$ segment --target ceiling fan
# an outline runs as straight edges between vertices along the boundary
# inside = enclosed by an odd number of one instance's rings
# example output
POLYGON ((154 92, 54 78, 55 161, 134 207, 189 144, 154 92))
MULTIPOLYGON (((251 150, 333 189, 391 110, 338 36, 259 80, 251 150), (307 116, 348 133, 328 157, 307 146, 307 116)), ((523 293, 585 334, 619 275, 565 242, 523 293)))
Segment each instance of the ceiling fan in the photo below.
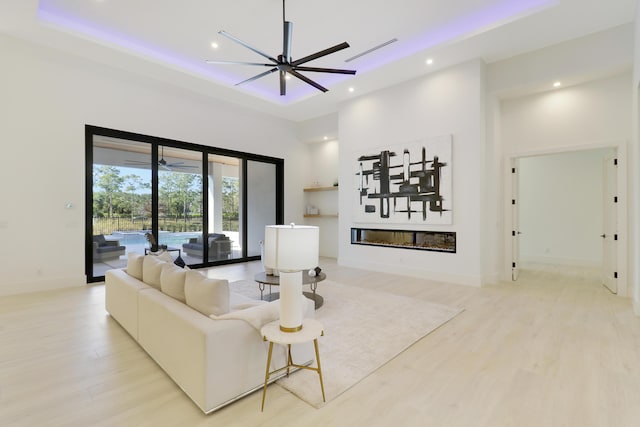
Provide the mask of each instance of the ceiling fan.
POLYGON ((293 23, 285 19, 285 0, 283 0, 283 52, 275 58, 255 48, 224 31, 218 31, 221 35, 247 48, 269 60, 270 63, 227 61, 207 60, 206 62, 210 64, 243 65, 270 67, 270 69, 264 72, 236 84, 236 86, 251 82, 273 73, 279 70, 280 96, 286 96, 286 79, 288 74, 297 78, 323 92, 327 92, 329 90, 300 73, 300 71, 311 72, 318 72, 340 74, 356 74, 356 70, 310 67, 302 66, 303 64, 339 51, 349 47, 348 43, 344 42, 334 46, 296 60, 292 59, 291 54, 293 23))
MULTIPOLYGON (((162 145, 161 150, 161 157, 158 161, 158 166, 166 170, 179 169, 183 169, 196 168, 198 167, 191 165, 185 165, 184 162, 167 162, 164 158, 163 153, 164 155, 164 148, 162 145)), ((124 163, 128 165, 135 166, 150 166, 150 163, 146 161, 129 160, 125 160, 124 163)))

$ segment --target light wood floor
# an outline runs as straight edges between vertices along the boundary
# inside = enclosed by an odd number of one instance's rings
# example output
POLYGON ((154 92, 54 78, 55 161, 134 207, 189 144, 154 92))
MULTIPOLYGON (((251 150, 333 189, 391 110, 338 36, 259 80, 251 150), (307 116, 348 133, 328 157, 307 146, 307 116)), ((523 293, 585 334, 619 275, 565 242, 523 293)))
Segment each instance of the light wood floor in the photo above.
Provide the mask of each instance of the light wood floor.
MULTIPOLYGON (((640 425, 640 319, 633 316, 630 301, 612 295, 595 280, 584 275, 542 270, 524 270, 518 283, 505 283, 478 289, 339 267, 331 260, 323 260, 321 265, 333 281, 415 297, 467 309, 462 314, 423 339, 344 394, 316 410, 275 384, 270 386, 264 413, 260 412, 261 393, 255 393, 209 416, 203 414, 104 310, 104 285, 0 298, 0 426, 156 426, 471 426, 475 427, 530 426, 595 426, 628 427, 640 425)), ((261 267, 257 262, 246 265, 227 266, 208 273, 233 280, 250 279, 261 267)))

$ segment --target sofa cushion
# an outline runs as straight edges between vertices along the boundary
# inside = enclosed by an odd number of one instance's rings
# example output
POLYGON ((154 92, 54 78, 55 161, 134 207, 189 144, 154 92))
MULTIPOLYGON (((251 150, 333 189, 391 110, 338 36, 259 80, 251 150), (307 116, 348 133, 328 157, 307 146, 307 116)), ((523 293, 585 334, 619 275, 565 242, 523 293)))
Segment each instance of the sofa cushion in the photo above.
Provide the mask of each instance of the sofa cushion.
POLYGON ((170 263, 166 263, 162 268, 160 278, 161 291, 166 294, 184 303, 186 302, 185 291, 185 278, 187 270, 183 270, 183 269, 170 263))
POLYGON ((143 274, 143 267, 144 255, 137 253, 131 251, 128 255, 127 269, 127 273, 131 276, 139 280, 142 280, 143 274))
POLYGON ((162 268, 167 262, 158 256, 144 256, 143 264, 143 268, 142 281, 148 285, 153 287, 159 290, 161 289, 161 283, 160 279, 162 268))
MULTIPOLYGON (((280 301, 274 301, 269 303, 262 301, 265 304, 260 304, 256 300, 254 304, 250 304, 241 309, 217 316, 215 315, 210 315, 209 317, 215 320, 236 319, 245 321, 258 331, 266 324, 279 319, 280 308, 280 301)), ((306 298, 301 295, 300 298, 306 298)))
POLYGON ((187 271, 185 282, 185 295, 187 305, 207 316, 214 315, 218 316, 229 312, 229 285, 227 280, 223 280, 208 278, 199 272, 195 271, 187 271))
POLYGON ((105 236, 101 234, 99 235, 93 236, 93 242, 99 243, 97 244, 100 246, 106 244, 106 238, 104 237, 105 236))
POLYGON ((173 259, 171 255, 168 251, 160 251, 162 252, 156 254, 152 253, 149 254, 149 256, 154 256, 163 261, 171 263, 173 262, 173 259))

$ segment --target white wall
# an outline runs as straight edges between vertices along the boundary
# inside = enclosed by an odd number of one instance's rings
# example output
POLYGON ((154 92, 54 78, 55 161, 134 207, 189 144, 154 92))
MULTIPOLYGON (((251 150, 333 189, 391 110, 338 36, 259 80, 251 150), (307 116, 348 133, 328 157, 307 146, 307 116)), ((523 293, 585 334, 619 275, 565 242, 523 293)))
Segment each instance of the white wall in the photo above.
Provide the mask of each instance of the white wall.
MULTIPOLYGON (((484 203, 482 199, 484 132, 483 63, 474 61, 357 98, 341 107, 339 115, 340 165, 340 198, 339 263, 345 265, 473 285, 480 285, 482 281, 481 254, 481 217, 484 203), (368 247, 350 244, 350 228, 355 225, 352 220, 353 205, 355 197, 353 193, 354 167, 357 152, 447 134, 453 134, 453 226, 387 226, 395 228, 453 231, 457 232, 457 253, 453 254, 377 247, 368 247)), ((371 226, 380 227, 380 224, 357 224, 364 227, 371 226)))
POLYGON ((628 256, 630 272, 631 294, 636 315, 640 316, 640 268, 637 261, 640 257, 640 24, 640 3, 636 1, 636 8, 634 32, 634 56, 633 61, 632 98, 631 131, 632 137, 629 146, 629 194, 633 196, 629 204, 629 230, 630 240, 628 256))
POLYGON ((0 73, 0 134, 3 161, 0 170, 0 242, 0 294, 5 294, 80 285, 85 282, 84 269, 84 125, 89 124, 201 144, 285 158, 285 220, 299 222, 302 218, 302 187, 304 168, 299 166, 306 153, 296 139, 294 126, 288 122, 130 74, 56 51, 0 36, 0 51, 3 57, 0 73), (73 202, 73 209, 64 209, 67 202, 73 202))
POLYGON ((565 148, 591 144, 609 144, 614 141, 628 141, 630 136, 630 110, 631 106, 630 81, 631 77, 628 72, 610 78, 597 80, 583 84, 544 92, 539 94, 502 101, 501 133, 505 154, 530 154, 538 152, 560 151, 565 148))
POLYGON ((526 157, 519 160, 519 183, 518 200, 520 211, 520 259, 524 261, 581 266, 601 267, 602 259, 602 240, 600 236, 603 228, 603 161, 606 155, 612 154, 613 149, 596 149, 541 156, 526 157))
MULTIPOLYGON (((613 142, 609 139, 628 137, 628 118, 631 113, 619 104, 609 102, 609 96, 617 96, 621 99, 629 95, 623 80, 610 84, 616 93, 612 95, 605 89, 592 91, 592 95, 582 98, 591 104, 576 105, 576 111, 571 111, 576 102, 565 102, 571 98, 566 91, 582 91, 592 83, 618 77, 631 69, 633 46, 633 24, 628 24, 489 64, 487 68, 487 175, 488 189, 494 193, 494 197, 490 197, 489 218, 495 220, 486 224, 492 239, 485 239, 487 276, 509 281, 511 276, 511 160, 517 156, 574 150, 614 144, 625 145, 624 138, 613 142), (504 104, 529 103, 529 112, 523 107, 517 115, 504 115, 504 104), (505 136, 503 121, 518 120, 517 131, 505 136), (585 109, 602 110, 605 117, 614 116, 612 121, 601 121, 597 114, 585 113, 585 109), (553 90, 552 83, 561 79, 564 89, 553 90), (540 101, 536 106, 540 111, 533 111, 532 97, 540 97, 540 101), (544 110, 548 105, 552 114, 546 118, 544 110), (547 98, 547 106, 542 101, 543 97, 547 98), (538 116, 529 116, 532 111, 538 116)), ((619 182, 623 188, 628 181, 627 176, 621 176, 619 182)), ((621 147, 621 155, 626 151, 626 147, 621 147)), ((622 168, 627 167, 622 159, 622 168)))
MULTIPOLYGON (((626 72, 615 76, 586 83, 502 101, 500 107, 500 142, 504 165, 503 185, 504 190, 503 205, 504 218, 503 237, 504 251, 502 278, 510 277, 511 249, 511 207, 507 202, 511 194, 511 185, 508 168, 510 159, 539 154, 548 154, 594 148, 613 147, 618 150, 619 162, 618 190, 621 195, 627 195, 627 180, 626 176, 627 160, 626 156, 631 126, 631 108, 630 73, 626 72)), ((627 240, 627 221, 626 208, 629 197, 621 197, 618 221, 621 240, 619 242, 619 279, 621 295, 628 295, 626 250, 627 240)))
MULTIPOLYGON (((305 187, 320 186, 324 187, 333 186, 334 181, 338 180, 339 164, 339 143, 336 139, 326 141, 306 144, 308 152, 308 166, 305 187)), ((319 252, 322 257, 338 258, 338 219, 331 217, 323 217, 319 218, 306 218, 304 223, 320 227, 320 243, 319 252)), ((338 191, 319 191, 317 192, 306 192, 304 197, 305 206, 312 205, 318 208, 321 214, 335 214, 339 212, 338 191)))

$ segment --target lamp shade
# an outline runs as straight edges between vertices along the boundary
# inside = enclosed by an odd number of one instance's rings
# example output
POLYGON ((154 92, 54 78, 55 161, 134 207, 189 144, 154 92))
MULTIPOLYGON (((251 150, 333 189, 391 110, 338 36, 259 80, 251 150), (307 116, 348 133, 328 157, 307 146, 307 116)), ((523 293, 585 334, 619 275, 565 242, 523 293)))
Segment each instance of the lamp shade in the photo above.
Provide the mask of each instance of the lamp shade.
POLYGON ((265 260, 265 267, 275 269, 282 271, 296 271, 307 270, 318 265, 319 249, 319 228, 314 226, 303 226, 293 224, 289 225, 270 225, 265 227, 265 238, 264 242, 265 260))

